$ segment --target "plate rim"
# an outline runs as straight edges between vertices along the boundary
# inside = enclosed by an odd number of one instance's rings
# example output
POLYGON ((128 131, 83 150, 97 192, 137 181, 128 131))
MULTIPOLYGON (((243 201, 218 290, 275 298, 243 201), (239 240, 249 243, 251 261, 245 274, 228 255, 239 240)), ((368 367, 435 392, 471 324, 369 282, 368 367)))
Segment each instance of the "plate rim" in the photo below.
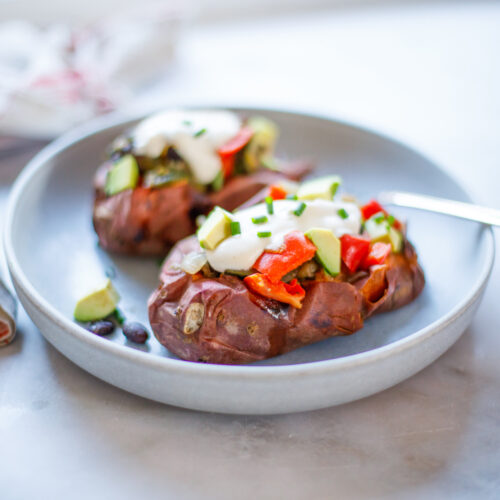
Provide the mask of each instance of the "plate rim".
MULTIPOLYGON (((114 127, 138 120, 150 114, 150 110, 132 115, 112 114, 92 120, 68 132, 46 146, 28 162, 12 186, 7 207, 3 243, 7 263, 12 279, 39 312, 62 329, 90 348, 104 349, 108 354, 142 365, 166 371, 172 370, 186 375, 237 376, 244 378, 279 378, 291 375, 312 376, 340 371, 373 363, 408 350, 426 339, 435 335, 461 315, 482 293, 492 270, 495 254, 495 243, 491 226, 483 225, 487 235, 486 243, 487 247, 483 267, 471 289, 449 312, 423 328, 417 330, 403 338, 370 350, 338 358, 294 364, 272 366, 228 365, 197 363, 136 350, 95 335, 63 315, 38 292, 27 277, 15 255, 13 239, 16 210, 24 190, 38 172, 50 165, 50 159, 75 144, 114 127)), ((469 201, 471 196, 461 183, 434 161, 407 144, 389 135, 360 124, 337 118, 332 115, 290 109, 261 106, 201 106, 183 106, 183 107, 214 109, 253 110, 257 112, 272 112, 327 121, 371 135, 389 142, 425 159, 459 186, 469 201)))

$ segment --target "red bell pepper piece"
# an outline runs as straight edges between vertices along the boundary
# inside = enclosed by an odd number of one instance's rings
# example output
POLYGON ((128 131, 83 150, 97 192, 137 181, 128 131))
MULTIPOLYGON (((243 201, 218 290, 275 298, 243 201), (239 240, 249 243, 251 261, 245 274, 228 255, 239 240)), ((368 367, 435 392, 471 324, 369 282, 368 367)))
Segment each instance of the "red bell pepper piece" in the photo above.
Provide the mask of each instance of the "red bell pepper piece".
POLYGON ((385 214, 385 215, 389 215, 388 214, 384 208, 375 200, 372 200, 368 202, 368 203, 361 207, 361 212, 364 219, 367 220, 371 217, 377 213, 381 212, 385 214))
POLYGON ((282 187, 278 185, 271 185, 269 189, 269 197, 270 195, 273 200, 278 200, 285 199, 287 195, 287 191, 282 187))
POLYGON ((268 277, 262 274, 257 273, 245 277, 243 281, 249 289, 258 294, 281 302, 289 304, 296 308, 300 309, 302 307, 302 303, 301 303, 305 296, 305 291, 295 278, 288 284, 281 281, 277 282, 270 281, 268 277))
POLYGON ((341 244, 341 251, 342 259, 347 267, 351 272, 355 272, 369 252, 370 248, 370 241, 360 237, 346 234, 340 238, 341 244))
POLYGON ((252 129, 248 127, 242 127, 236 136, 231 139, 218 149, 218 153, 221 159, 224 178, 230 177, 234 170, 236 154, 243 149, 243 148, 250 140, 254 133, 252 129))
POLYGON ((278 252, 269 251, 267 250, 258 258, 253 267, 259 272, 264 274, 273 282, 278 282, 289 272, 295 269, 305 262, 313 258, 317 250, 314 244, 299 231, 293 231, 285 236, 283 245, 278 252))
POLYGON ((377 242, 372 244, 369 252, 363 260, 361 267, 367 270, 370 266, 383 264, 391 252, 391 244, 381 242, 377 242))

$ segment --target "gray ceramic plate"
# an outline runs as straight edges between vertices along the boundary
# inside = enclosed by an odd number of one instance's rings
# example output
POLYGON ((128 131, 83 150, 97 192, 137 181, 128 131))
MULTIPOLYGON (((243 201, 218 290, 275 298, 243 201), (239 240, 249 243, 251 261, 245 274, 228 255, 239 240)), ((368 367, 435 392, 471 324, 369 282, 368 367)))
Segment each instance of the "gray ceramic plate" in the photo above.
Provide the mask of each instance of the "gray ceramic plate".
MULTIPOLYGON (((276 358, 248 366, 223 366, 189 363, 175 358, 153 338, 145 347, 130 346, 118 332, 111 339, 99 338, 71 321, 74 303, 84 290, 110 267, 116 270, 115 283, 123 298, 121 306, 128 317, 147 323, 146 300, 157 281, 158 266, 155 260, 126 258, 107 255, 97 245, 91 224, 92 176, 109 142, 133 121, 111 123, 108 118, 55 141, 29 163, 13 189, 6 225, 5 248, 10 271, 20 300, 44 336, 62 353, 90 373, 118 387, 154 400, 189 408, 220 412, 262 414, 293 412, 331 406, 373 394, 400 382, 431 363, 454 343, 470 322, 484 290, 494 257, 494 245, 491 230, 476 224, 437 215, 399 210, 396 214, 409 219, 409 237, 415 243, 428 282, 421 297, 405 308, 370 319, 363 330, 349 337, 333 338, 276 358)), ((318 173, 333 172, 343 175, 345 188, 363 200, 384 189, 400 189, 464 200, 469 199, 460 186, 428 160, 399 143, 360 128, 319 117, 267 110, 241 110, 245 114, 264 113, 277 122, 281 130, 279 152, 282 157, 309 157, 317 160, 318 173)))

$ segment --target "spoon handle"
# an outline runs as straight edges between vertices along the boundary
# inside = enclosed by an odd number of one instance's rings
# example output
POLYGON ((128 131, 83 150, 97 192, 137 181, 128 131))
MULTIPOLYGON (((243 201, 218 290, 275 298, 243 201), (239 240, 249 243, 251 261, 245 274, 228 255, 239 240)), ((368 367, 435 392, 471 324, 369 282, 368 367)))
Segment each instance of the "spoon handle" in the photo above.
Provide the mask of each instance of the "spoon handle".
POLYGON ((473 204, 424 195, 406 192, 386 191, 380 193, 378 197, 380 203, 424 210, 448 215, 479 222, 490 225, 500 226, 500 210, 494 209, 473 204))

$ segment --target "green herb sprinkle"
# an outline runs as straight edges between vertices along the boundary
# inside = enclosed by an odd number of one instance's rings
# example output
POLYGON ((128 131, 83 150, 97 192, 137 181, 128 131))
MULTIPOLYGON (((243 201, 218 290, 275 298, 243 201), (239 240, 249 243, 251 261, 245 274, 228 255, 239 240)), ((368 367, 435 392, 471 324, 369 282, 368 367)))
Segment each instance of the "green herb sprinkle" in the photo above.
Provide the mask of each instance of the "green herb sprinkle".
POLYGON ((259 217, 252 217, 252 219, 251 219, 254 224, 262 224, 268 222, 268 217, 266 216, 261 216, 259 217))
POLYGON ((337 213, 342 219, 346 219, 350 216, 344 208, 340 208, 337 212, 337 213))
POLYGON ((240 222, 236 221, 231 221, 230 226, 231 235, 236 235, 241 234, 241 229, 240 222))
POLYGON ((265 199, 265 200, 267 211, 269 215, 273 215, 274 214, 274 210, 273 201, 272 197, 268 196, 265 199))
POLYGON ((206 128, 203 128, 199 130, 193 134, 193 137, 197 138, 204 134, 207 131, 206 128))
POLYGON ((293 212, 297 217, 301 216, 304 211, 305 211, 306 207, 306 203, 302 202, 299 205, 293 212))

